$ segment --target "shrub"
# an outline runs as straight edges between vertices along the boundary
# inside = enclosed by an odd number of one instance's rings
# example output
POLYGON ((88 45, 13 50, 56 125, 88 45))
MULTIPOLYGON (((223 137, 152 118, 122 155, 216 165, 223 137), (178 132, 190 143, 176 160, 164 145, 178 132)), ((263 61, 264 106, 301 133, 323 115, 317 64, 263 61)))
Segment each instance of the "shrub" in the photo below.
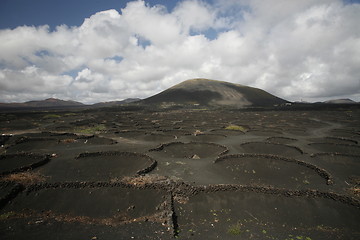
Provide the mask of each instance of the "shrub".
POLYGON ((100 124, 92 127, 81 129, 76 130, 77 132, 85 134, 94 134, 98 132, 100 132, 106 130, 106 126, 102 124, 100 124))
POLYGON ((43 118, 46 119, 56 118, 60 118, 62 116, 55 114, 46 114, 48 115, 44 115, 43 118))
POLYGON ((229 130, 240 131, 245 132, 246 130, 246 128, 242 126, 234 125, 230 125, 228 126, 224 129, 229 130))
POLYGON ((235 235, 240 235, 242 233, 241 229, 241 225, 242 224, 238 223, 230 226, 229 227, 227 231, 228 234, 235 235))

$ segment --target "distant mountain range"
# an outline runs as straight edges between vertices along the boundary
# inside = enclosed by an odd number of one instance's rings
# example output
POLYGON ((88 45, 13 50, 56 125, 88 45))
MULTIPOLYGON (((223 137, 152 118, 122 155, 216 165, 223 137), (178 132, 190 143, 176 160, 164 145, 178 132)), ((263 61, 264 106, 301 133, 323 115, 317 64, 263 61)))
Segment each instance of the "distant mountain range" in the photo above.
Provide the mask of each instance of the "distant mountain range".
MULTIPOLYGON (((94 108, 118 106, 131 103, 140 106, 153 106, 163 108, 175 106, 179 107, 196 106, 219 107, 241 108, 248 107, 269 107, 291 105, 289 101, 280 98, 260 89, 242 85, 221 81, 205 79, 200 78, 187 80, 148 98, 142 100, 138 98, 130 98, 120 101, 101 102, 96 104, 88 105, 74 101, 68 101, 52 98, 39 101, 32 101, 21 103, 0 103, 0 109, 45 108, 94 108)), ((359 104, 349 99, 333 99, 319 104, 359 104)))
POLYGON ((14 108, 71 108, 92 107, 109 107, 119 105, 121 105, 133 102, 139 101, 142 99, 135 98, 131 98, 120 101, 118 101, 102 102, 90 105, 82 104, 84 103, 69 100, 69 101, 53 98, 48 98, 48 99, 36 101, 30 101, 22 103, 0 103, 0 108, 7 108, 5 109, 14 108))

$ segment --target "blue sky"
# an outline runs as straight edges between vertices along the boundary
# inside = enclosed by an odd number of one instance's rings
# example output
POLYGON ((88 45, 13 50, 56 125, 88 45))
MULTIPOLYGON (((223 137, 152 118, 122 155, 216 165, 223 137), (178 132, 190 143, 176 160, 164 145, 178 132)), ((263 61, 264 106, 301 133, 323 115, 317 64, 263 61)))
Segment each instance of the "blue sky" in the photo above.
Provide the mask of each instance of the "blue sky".
MULTIPOLYGON (((97 12, 112 9, 120 10, 120 9, 125 7, 128 1, 120 0, 30 0, 0 0, 0 28, 14 28, 23 25, 34 25, 36 26, 48 24, 52 29, 59 25, 65 24, 69 26, 78 26, 82 24, 85 18, 89 17, 97 12)), ((177 1, 173 0, 150 0, 145 1, 152 6, 159 4, 166 6, 169 11, 173 9, 177 1)))
MULTIPOLYGON (((128 1, 124 0, 30 0, 0 0, 0 29, 9 28, 13 28, 24 25, 32 25, 36 26, 48 24, 52 29, 59 25, 65 24, 69 26, 77 26, 81 25, 85 18, 91 16, 97 12, 111 9, 115 9, 119 10, 125 7, 128 1)), ((172 11, 176 4, 181 1, 175 0, 146 0, 147 3, 152 6, 159 4, 165 6, 168 11, 172 11)), ((360 3, 360 0, 344 0, 345 3, 349 4, 356 3, 360 3)), ((207 0, 208 3, 214 3, 210 0, 207 0)))
POLYGON ((305 0, 299 1, 277 0, 183 0, 179 1, 165 0, 130 1, 112 0, 74 0, 70 1, 48 0, 0 0, 0 93, 0 102, 16 102, 54 97, 90 103, 102 101, 119 100, 131 97, 148 97, 187 79, 200 77, 221 80, 261 88, 280 97, 293 101, 301 100, 316 101, 337 98, 350 98, 360 102, 360 30, 358 26, 360 19, 360 5, 358 0, 305 0))

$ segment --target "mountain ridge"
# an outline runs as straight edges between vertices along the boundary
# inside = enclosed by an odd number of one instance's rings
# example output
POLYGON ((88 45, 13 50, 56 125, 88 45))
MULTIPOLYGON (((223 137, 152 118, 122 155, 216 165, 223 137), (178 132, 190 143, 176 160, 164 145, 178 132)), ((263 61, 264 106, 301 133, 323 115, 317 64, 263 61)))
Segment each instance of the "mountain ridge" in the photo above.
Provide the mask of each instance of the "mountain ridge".
POLYGON ((48 98, 44 100, 34 100, 21 103, 0 103, 0 107, 5 108, 33 108, 52 107, 74 107, 85 106, 85 104, 78 102, 70 100, 63 100, 55 98, 48 98))

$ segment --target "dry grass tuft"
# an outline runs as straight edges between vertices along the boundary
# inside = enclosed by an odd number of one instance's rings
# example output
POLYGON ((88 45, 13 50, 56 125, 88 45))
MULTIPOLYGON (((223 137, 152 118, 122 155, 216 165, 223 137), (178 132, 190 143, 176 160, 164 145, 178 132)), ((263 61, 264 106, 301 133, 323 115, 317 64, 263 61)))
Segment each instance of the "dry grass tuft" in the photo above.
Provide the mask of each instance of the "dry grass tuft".
POLYGON ((163 211, 150 215, 142 216, 137 218, 133 218, 127 215, 127 213, 119 213, 111 217, 105 218, 95 218, 87 216, 76 216, 69 214, 64 214, 56 213, 50 210, 41 212, 42 213, 31 210, 20 212, 10 212, 0 215, 0 220, 13 219, 21 219, 30 218, 29 225, 46 224, 47 221, 53 220, 58 222, 71 223, 75 223, 93 225, 99 225, 116 227, 121 225, 130 223, 135 222, 144 222, 146 221, 163 223, 166 219, 166 215, 163 211))
POLYGON ((28 172, 17 173, 8 175, 1 178, 2 181, 6 181, 19 183, 25 185, 31 185, 37 183, 44 182, 46 181, 46 177, 42 175, 37 172, 33 172, 27 171, 28 172))
MULTIPOLYGON (((128 184, 135 185, 143 185, 152 183, 156 183, 163 182, 169 180, 166 177, 154 174, 150 175, 141 176, 131 177, 124 177, 121 181, 128 184)), ((115 181, 117 180, 113 180, 111 181, 115 181)))
POLYGON ((174 197, 174 201, 175 201, 181 204, 185 204, 188 203, 189 199, 189 197, 179 195, 175 195, 174 197))
POLYGON ((78 141, 75 139, 63 139, 58 142, 68 144, 70 143, 74 143, 78 141))
POLYGON ((354 188, 350 188, 351 194, 352 192, 355 196, 360 197, 360 187, 352 187, 354 188))

